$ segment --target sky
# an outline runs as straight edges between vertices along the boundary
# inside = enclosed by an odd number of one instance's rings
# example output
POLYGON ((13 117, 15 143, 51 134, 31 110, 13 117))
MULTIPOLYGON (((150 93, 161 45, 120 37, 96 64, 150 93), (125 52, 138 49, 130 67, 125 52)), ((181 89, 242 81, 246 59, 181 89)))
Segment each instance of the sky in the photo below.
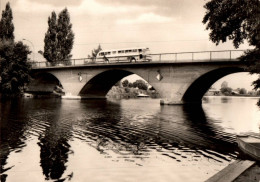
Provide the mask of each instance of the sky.
MULTIPOLYGON (((72 29, 75 35, 74 46, 72 52, 73 58, 83 58, 88 56, 94 48, 100 44, 103 49, 111 49, 142 46, 149 47, 152 53, 180 52, 201 51, 227 50, 234 49, 231 42, 224 43, 217 46, 209 40, 209 32, 205 30, 206 26, 201 22, 206 10, 202 7, 208 0, 112 0, 9 0, 13 13, 13 21, 15 28, 15 40, 19 41, 23 40, 33 51, 32 57, 39 58, 38 51, 43 50, 44 44, 44 37, 48 27, 47 20, 53 10, 58 14, 66 7, 70 14, 70 18, 72 25, 72 29)), ((231 79, 226 78, 231 87, 234 81, 234 87, 242 87, 244 83, 246 87, 250 87, 253 78, 247 75, 243 74, 234 77, 236 78, 243 77, 239 82, 235 83, 233 78, 231 79)), ((7 0, 0 0, 0 6, 1 12, 5 7, 7 0)), ((238 49, 247 49, 249 45, 243 44, 238 49)))

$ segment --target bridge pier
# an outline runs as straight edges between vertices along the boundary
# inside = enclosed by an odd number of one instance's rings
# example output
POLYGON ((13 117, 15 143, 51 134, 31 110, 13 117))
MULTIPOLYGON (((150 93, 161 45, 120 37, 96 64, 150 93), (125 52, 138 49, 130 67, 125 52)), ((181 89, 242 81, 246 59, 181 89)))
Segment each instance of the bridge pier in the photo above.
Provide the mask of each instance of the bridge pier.
POLYGON ((190 103, 190 102, 183 99, 184 96, 186 92, 189 87, 196 79, 207 71, 206 69, 201 69, 195 70, 190 67, 176 67, 170 66, 172 67, 161 67, 161 69, 150 70, 149 79, 148 77, 149 82, 161 96, 160 104, 163 105, 180 105, 190 103))

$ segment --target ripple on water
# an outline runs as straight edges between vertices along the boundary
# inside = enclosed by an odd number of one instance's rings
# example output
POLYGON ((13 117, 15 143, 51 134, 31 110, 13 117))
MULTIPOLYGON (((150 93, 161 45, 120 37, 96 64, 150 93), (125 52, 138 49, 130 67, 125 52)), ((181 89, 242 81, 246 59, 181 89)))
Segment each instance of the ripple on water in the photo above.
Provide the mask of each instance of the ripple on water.
MULTIPOLYGON (((6 114, 1 121, 1 144, 1 172, 10 175, 6 177, 14 180, 12 171, 16 169, 15 165, 19 163, 23 164, 29 161, 33 164, 37 164, 41 169, 37 174, 43 181, 68 180, 77 181, 83 178, 94 179, 94 176, 86 176, 88 170, 93 174, 97 174, 98 169, 111 170, 117 169, 123 178, 134 179, 128 174, 130 173, 137 179, 144 179, 140 177, 148 172, 158 176, 158 171, 162 171, 162 167, 173 180, 178 181, 180 173, 185 176, 183 172, 189 171, 190 175, 204 177, 219 170, 236 158, 238 153, 235 142, 236 127, 231 126, 232 121, 226 125, 224 116, 217 104, 211 104, 211 99, 201 107, 167 106, 160 106, 158 100, 135 100, 107 101, 93 100, 89 101, 43 100, 25 100, 22 105, 7 103, 5 108, 1 107, 1 111, 6 114), (25 154, 29 146, 39 153, 40 160, 31 160, 25 154), (12 155, 16 151, 18 156, 23 156, 22 161, 12 155), (169 173, 168 169, 175 170, 177 174, 169 173)), ((232 100, 231 105, 236 103, 236 110, 239 105, 240 100, 236 101, 232 100)), ((100 178, 107 179, 101 171, 100 178)), ((225 100, 225 106, 230 104, 229 100, 225 100)), ((225 112, 229 110, 227 106, 225 112)), ((253 113, 244 113, 250 115, 253 113)))

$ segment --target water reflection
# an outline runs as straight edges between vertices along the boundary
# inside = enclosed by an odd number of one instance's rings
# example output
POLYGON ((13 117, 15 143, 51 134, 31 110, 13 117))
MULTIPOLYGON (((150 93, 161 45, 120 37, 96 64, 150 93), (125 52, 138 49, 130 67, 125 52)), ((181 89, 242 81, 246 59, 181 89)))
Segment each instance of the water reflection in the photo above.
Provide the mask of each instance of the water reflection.
MULTIPOLYGON (((224 119, 236 120, 233 113, 243 107, 249 108, 253 101, 227 100, 223 108, 223 101, 220 97, 217 103, 213 104, 211 99, 203 100, 206 105, 174 106, 160 106, 158 100, 145 99, 141 100, 98 100, 76 101, 49 99, 34 99, 0 102, 1 118, 1 136, 0 140, 1 168, 1 181, 11 180, 16 181, 20 179, 12 173, 21 161, 12 154, 24 154, 29 145, 38 155, 32 162, 28 163, 31 159, 27 156, 23 155, 22 165, 33 166, 38 164, 39 170, 35 172, 39 179, 37 181, 81 181, 85 179, 93 180, 97 176, 106 181, 105 173, 95 173, 87 175, 88 171, 94 169, 115 168, 119 174, 123 173, 124 177, 129 177, 128 164, 136 167, 142 166, 141 170, 150 169, 148 165, 172 164, 170 170, 178 170, 183 167, 184 171, 200 168, 205 173, 211 174, 221 167, 227 165, 237 157, 237 147, 235 143, 235 133, 237 122, 234 126, 226 125, 232 123, 224 119), (230 106, 234 110, 227 110, 230 106)), ((253 114, 244 112, 244 119, 253 114)), ((36 181, 25 176, 24 181, 36 181)), ((151 174, 156 174, 159 170, 155 169, 151 174)), ((137 169, 134 174, 139 173, 137 169)), ((194 171, 191 175, 196 175, 194 171)), ((134 175, 136 180, 138 175, 134 175)))
MULTIPOLYGON (((126 155, 129 157, 134 158, 138 156, 138 158, 147 158, 153 149, 179 162, 182 161, 182 158, 187 158, 186 154, 190 152, 196 153, 197 156, 209 158, 218 161, 224 160, 229 161, 235 157, 235 153, 234 136, 228 134, 223 132, 218 131, 222 129, 211 124, 207 118, 201 106, 162 106, 151 115, 147 115, 143 118, 138 114, 132 113, 132 118, 125 117, 124 108, 121 108, 122 104, 111 103, 107 106, 108 103, 103 103, 102 105, 104 112, 94 117, 88 114, 79 119, 78 120, 76 125, 81 128, 74 130, 74 134, 80 139, 87 142, 98 150, 101 154, 108 155, 107 158, 112 157, 110 151, 118 154, 117 158, 121 158, 121 155, 126 155), (216 152, 229 156, 224 158, 222 155, 218 155, 216 152), (210 150, 216 151, 213 154, 210 150)), ((145 108, 149 110, 149 106, 145 108)))
MULTIPOLYGON (((54 142, 51 140, 49 140, 44 137, 39 137, 40 142, 38 144, 40 147, 41 154, 40 155, 41 161, 40 161, 42 169, 43 169, 43 173, 46 177, 46 180, 53 179, 60 181, 64 180, 65 179, 60 179, 66 169, 65 165, 68 160, 68 155, 70 151, 70 149, 69 151, 70 146, 64 138, 59 139, 54 142)), ((72 172, 68 177, 70 179, 72 178, 73 174, 72 172)))
MULTIPOLYGON (((39 134, 38 138, 39 142, 37 143, 40 148, 40 165, 46 180, 64 181, 73 177, 73 172, 64 177, 62 176, 66 170, 66 163, 68 162, 68 158, 69 154, 74 152, 70 148, 68 141, 71 137, 72 123, 73 122, 67 112, 68 109, 57 99, 55 105, 49 105, 53 102, 50 101, 46 103, 49 103, 48 109, 52 109, 47 111, 31 113, 31 118, 38 124, 44 124, 45 127, 41 130, 37 129, 37 134, 39 134)), ((42 100, 37 100, 38 102, 42 102, 42 100)))
POLYGON ((221 102, 224 103, 228 103, 230 99, 227 97, 221 97, 221 102))
POLYGON ((143 134, 138 136, 138 133, 134 133, 133 130, 132 122, 129 122, 129 118, 126 118, 122 113, 122 109, 120 104, 113 102, 109 102, 102 100, 100 100, 93 103, 91 101, 87 103, 82 102, 81 108, 86 111, 84 115, 77 119, 77 123, 75 123, 76 128, 74 130, 74 136, 81 140, 86 141, 92 146, 96 148, 100 153, 105 154, 107 150, 111 150, 119 154, 137 154, 142 144, 141 144, 144 139, 142 139, 143 134), (98 106, 98 109, 95 107, 98 106))
POLYGON ((237 153, 237 147, 235 143, 235 135, 224 132, 222 127, 219 126, 214 124, 215 123, 211 118, 206 115, 202 107, 202 105, 185 105, 187 106, 183 106, 184 115, 186 119, 188 124, 192 130, 195 130, 198 138, 196 140, 198 143, 196 144, 197 146, 199 142, 199 144, 202 148, 210 148, 210 149, 221 153, 227 155, 231 154, 233 157, 233 153, 237 153), (206 144, 205 142, 206 139, 206 144))
POLYGON ((7 163, 8 155, 13 151, 17 152, 21 152, 22 148, 26 146, 25 142, 23 141, 26 139, 24 134, 27 126, 27 123, 22 122, 21 120, 25 117, 27 117, 26 111, 22 109, 24 105, 24 101, 18 100, 13 99, 15 100, 6 100, 2 101, 4 106, 3 107, 1 103, 0 105, 0 109, 1 113, 0 120, 1 135, 0 139, 0 171, 1 181, 6 181, 8 175, 3 173, 7 173, 6 172, 14 167, 14 165, 6 167, 7 163))

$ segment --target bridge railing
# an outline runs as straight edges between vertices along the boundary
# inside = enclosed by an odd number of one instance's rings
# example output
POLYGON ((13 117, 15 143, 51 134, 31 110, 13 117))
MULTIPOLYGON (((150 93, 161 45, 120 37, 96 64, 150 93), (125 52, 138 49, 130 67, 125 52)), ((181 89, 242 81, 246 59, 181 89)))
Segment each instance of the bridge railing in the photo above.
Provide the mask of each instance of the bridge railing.
POLYGON ((245 50, 226 50, 222 51, 210 51, 190 52, 185 52, 171 53, 155 54, 151 54, 153 60, 168 62, 196 62, 215 61, 238 61, 238 58, 243 55, 244 51, 245 50))
MULTIPOLYGON (((243 55, 243 54, 245 50, 225 50, 221 51, 211 51, 189 52, 167 53, 155 54, 151 54, 137 62, 148 62, 146 63, 153 62, 204 62, 215 61, 213 62, 220 61, 238 61, 238 58, 243 55)), ((100 59, 94 58, 88 58, 72 59, 65 63, 59 64, 54 64, 47 62, 31 62, 33 68, 51 67, 70 66, 77 66, 84 65, 99 64, 120 63, 124 63, 128 62, 129 63, 130 61, 128 56, 117 56, 119 57, 99 58, 100 59)))

